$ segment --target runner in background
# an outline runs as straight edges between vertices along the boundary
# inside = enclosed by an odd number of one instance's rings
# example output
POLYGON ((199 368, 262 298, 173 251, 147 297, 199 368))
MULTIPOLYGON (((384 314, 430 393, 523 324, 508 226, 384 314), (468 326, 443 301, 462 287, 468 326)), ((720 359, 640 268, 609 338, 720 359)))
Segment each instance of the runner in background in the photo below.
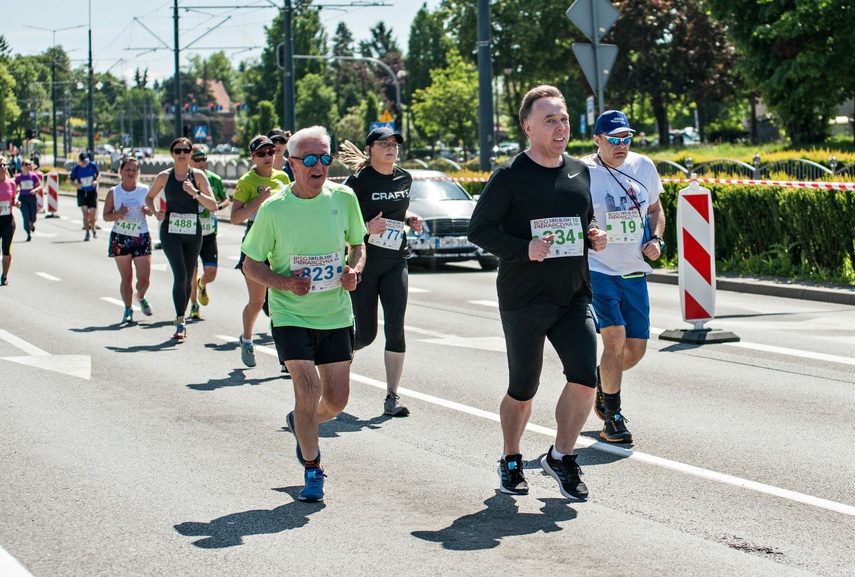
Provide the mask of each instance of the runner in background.
POLYGON ((90 233, 93 239, 97 237, 96 229, 98 196, 97 189, 100 172, 98 165, 91 161, 88 152, 81 152, 79 156, 79 163, 72 168, 69 180, 77 189, 77 203, 81 210, 85 234, 84 241, 90 241, 90 233))
POLYGON ((140 169, 138 160, 133 157, 125 157, 120 163, 119 169, 122 182, 108 191, 104 204, 103 217, 106 222, 113 222, 108 245, 108 256, 114 259, 121 275, 120 293, 125 307, 122 323, 133 323, 132 299, 136 288, 136 298, 144 315, 152 316, 152 309, 145 297, 150 284, 151 258, 152 243, 145 216, 154 215, 144 201, 150 187, 138 183, 140 169), (133 285, 134 267, 136 271, 137 283, 133 285))
MULTIPOLYGON (((191 310, 187 319, 202 320, 199 305, 208 306, 210 297, 207 286, 215 280, 218 268, 218 260, 217 229, 218 225, 216 211, 211 211, 200 205, 200 223, 202 227, 202 245, 200 253, 200 258, 203 268, 202 278, 198 277, 198 263, 194 270, 191 285, 191 310)), ((217 203, 217 210, 225 208, 230 202, 221 177, 206 168, 207 156, 204 148, 200 145, 194 145, 191 157, 191 166, 196 169, 204 171, 206 175, 217 203)))
POLYGON ((189 166, 192 144, 189 139, 181 137, 174 140, 169 147, 175 167, 159 172, 146 197, 146 205, 161 223, 160 228, 161 245, 172 270, 174 278, 172 294, 176 317, 174 323, 176 330, 173 338, 180 342, 187 338, 185 315, 191 291, 191 281, 202 244, 202 232, 199 220, 199 204, 210 210, 216 210, 217 204, 205 173, 189 166), (166 212, 155 209, 154 201, 163 190, 166 203, 166 212))
POLYGON ((16 199, 16 192, 17 188, 14 180, 8 174, 8 161, 0 155, 0 250, 2 250, 2 276, 0 276, 0 285, 8 285, 8 277, 12 256, 12 243, 16 227, 14 216, 12 212, 12 207, 20 207, 20 203, 16 199))
POLYGON ((31 241, 31 233, 35 231, 35 223, 37 218, 38 208, 38 200, 36 195, 42 190, 42 178, 39 172, 32 170, 32 161, 24 159, 21 165, 21 173, 16 175, 14 179, 19 192, 18 199, 21 204, 21 211, 24 229, 27 235, 27 242, 31 241))
POLYGON ((287 173, 293 183, 294 176, 287 157, 287 143, 291 136, 291 131, 284 131, 279 128, 273 128, 267 133, 267 137, 271 139, 275 147, 276 153, 273 165, 274 169, 281 170, 287 173))
MULTIPOLYGON (((230 218, 232 224, 246 223, 245 239, 253 225, 257 210, 272 194, 282 191, 291 181, 286 173, 273 168, 275 149, 273 142, 267 136, 257 135, 250 140, 249 151, 254 163, 253 168, 239 179, 236 186, 230 218)), ((244 275, 248 293, 248 301, 242 312, 242 324, 243 330, 239 340, 240 344, 242 362, 248 367, 255 367, 256 361, 252 336, 255 323, 263 307, 267 290, 266 286, 244 275)), ((242 270, 245 255, 242 251, 236 268, 242 270)))

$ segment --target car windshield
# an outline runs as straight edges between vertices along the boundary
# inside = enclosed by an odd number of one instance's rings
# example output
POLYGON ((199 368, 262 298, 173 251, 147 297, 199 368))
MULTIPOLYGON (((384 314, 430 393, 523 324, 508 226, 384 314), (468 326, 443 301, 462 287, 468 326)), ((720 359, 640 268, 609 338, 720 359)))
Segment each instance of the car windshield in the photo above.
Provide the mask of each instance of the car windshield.
POLYGON ((428 200, 432 201, 451 200, 470 200, 471 198, 465 190, 457 183, 452 181, 430 180, 414 180, 411 187, 410 194, 410 198, 414 200, 428 200))

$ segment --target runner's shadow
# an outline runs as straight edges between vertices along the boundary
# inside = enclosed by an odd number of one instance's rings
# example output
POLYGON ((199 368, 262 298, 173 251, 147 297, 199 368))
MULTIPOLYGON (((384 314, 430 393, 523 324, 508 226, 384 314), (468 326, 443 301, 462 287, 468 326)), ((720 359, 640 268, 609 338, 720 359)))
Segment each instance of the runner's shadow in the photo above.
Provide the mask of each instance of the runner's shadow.
MULTIPOLYGON (((364 429, 375 430, 380 429, 382 424, 389 420, 393 419, 393 417, 383 415, 367 420, 361 420, 356 416, 343 412, 331 421, 319 424, 318 434, 319 438, 337 438, 343 433, 354 433, 364 429)), ((287 424, 279 430, 290 435, 293 434, 287 424)))
POLYGON ((539 532, 550 533, 562 530, 558 523, 575 519, 577 514, 575 510, 567 505, 568 500, 560 498, 542 498, 538 500, 544 503, 541 513, 520 513, 516 500, 512 496, 501 493, 497 488, 496 495, 485 500, 486 509, 456 519, 451 526, 435 531, 415 531, 410 534, 421 540, 442 544, 445 550, 466 551, 498 548, 503 538, 535 534, 539 532))
POLYGON ((233 369, 228 377, 220 379, 212 379, 204 383, 188 384, 186 388, 199 391, 213 391, 221 388, 248 385, 259 385, 271 381, 280 380, 281 376, 278 375, 266 378, 246 379, 246 372, 249 369, 233 369))
POLYGON ((132 328, 138 326, 137 322, 130 323, 118 323, 102 326, 92 326, 80 328, 74 328, 68 329, 72 332, 79 333, 89 333, 103 331, 107 331, 111 332, 121 330, 125 328, 132 328))
MULTIPOLYGON (((592 466, 610 464, 620 461, 629 457, 632 451, 632 443, 618 443, 614 444, 610 443, 602 442, 603 447, 614 447, 615 452, 609 452, 591 447, 578 450, 578 462, 580 466, 592 466)), ((580 436, 589 438, 600 441, 599 435, 602 429, 580 432, 580 436)), ((538 458, 537 465, 540 468, 540 461, 538 458)))
POLYGON ((269 510, 262 509, 233 513, 207 522, 185 522, 174 525, 174 529, 181 535, 189 537, 203 537, 191 543, 196 547, 204 549, 217 549, 237 546, 243 544, 244 537, 254 535, 273 534, 304 527, 309 521, 309 514, 319 511, 324 507, 323 503, 301 503, 295 499, 302 487, 286 487, 274 490, 288 493, 295 501, 269 510))

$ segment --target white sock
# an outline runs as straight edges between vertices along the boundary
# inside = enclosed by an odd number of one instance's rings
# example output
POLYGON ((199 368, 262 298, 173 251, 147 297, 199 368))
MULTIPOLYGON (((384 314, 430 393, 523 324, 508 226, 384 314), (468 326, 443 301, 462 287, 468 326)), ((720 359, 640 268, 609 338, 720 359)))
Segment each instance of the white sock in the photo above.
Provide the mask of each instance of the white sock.
POLYGON ((241 334, 240 341, 243 343, 252 343, 252 339, 245 339, 241 334))
POLYGON ((550 454, 551 459, 560 460, 565 456, 565 454, 558 452, 554 445, 551 449, 550 454))

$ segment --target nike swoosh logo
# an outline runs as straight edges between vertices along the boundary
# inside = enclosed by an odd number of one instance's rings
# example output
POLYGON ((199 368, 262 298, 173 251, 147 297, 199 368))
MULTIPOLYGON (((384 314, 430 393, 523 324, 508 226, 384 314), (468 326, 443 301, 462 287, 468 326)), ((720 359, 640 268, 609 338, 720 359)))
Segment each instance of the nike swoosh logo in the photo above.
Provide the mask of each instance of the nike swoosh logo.
POLYGON ((568 178, 571 179, 572 179, 582 173, 578 172, 574 174, 568 174, 568 178))

